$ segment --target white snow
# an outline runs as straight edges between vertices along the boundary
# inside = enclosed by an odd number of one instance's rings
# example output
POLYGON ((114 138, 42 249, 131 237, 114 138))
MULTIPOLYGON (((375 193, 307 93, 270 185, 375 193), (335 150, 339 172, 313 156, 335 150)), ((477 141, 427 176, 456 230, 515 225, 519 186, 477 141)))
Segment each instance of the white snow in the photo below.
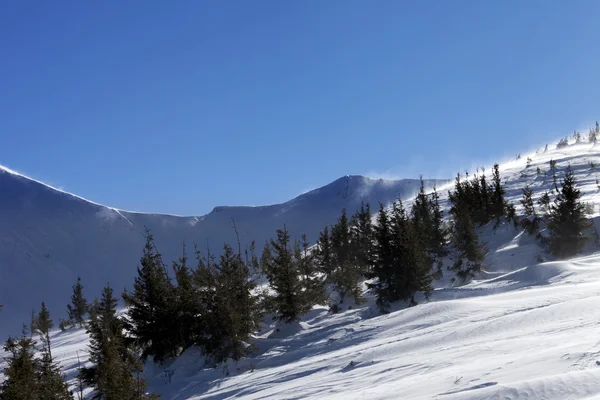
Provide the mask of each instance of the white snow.
MULTIPOLYGON (((152 389, 167 399, 224 399, 228 398, 263 399, 541 399, 600 399, 600 257, 596 243, 591 243, 585 254, 571 260, 537 263, 538 257, 547 257, 533 238, 510 226, 503 226, 495 231, 490 227, 481 228, 481 237, 490 249, 485 262, 490 266, 470 284, 460 287, 451 287, 447 276, 439 282, 429 301, 422 300, 415 308, 398 303, 391 314, 379 315, 374 308, 374 299, 369 297, 364 305, 331 316, 324 307, 316 307, 299 323, 289 326, 266 323, 254 340, 259 350, 254 355, 242 361, 213 369, 203 366, 204 359, 197 349, 191 349, 167 366, 147 365, 147 375, 152 389)), ((569 162, 576 173, 585 201, 596 201, 600 192, 596 184, 596 172, 590 169, 588 161, 600 162, 600 147, 583 144, 532 156, 532 166, 525 168, 527 155, 501 166, 501 173, 507 180, 507 196, 516 203, 525 184, 531 184, 538 196, 553 183, 550 176, 536 176, 536 166, 547 172, 549 159, 556 159, 560 177, 569 162)), ((76 351, 85 349, 85 336, 80 329, 53 335, 54 351, 71 378, 77 366, 76 351)))

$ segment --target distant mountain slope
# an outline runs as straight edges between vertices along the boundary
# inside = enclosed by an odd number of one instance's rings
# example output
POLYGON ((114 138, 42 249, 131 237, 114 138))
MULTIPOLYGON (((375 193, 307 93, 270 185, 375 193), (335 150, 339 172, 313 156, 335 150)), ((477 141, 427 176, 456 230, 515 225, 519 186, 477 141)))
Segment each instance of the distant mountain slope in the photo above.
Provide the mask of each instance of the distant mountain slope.
MULTIPOLYGON (((209 246, 212 252, 218 253, 224 242, 235 243, 235 237, 231 221, 235 221, 243 247, 255 239, 259 251, 276 230, 285 224, 293 236, 306 233, 310 241, 314 241, 323 227, 334 222, 344 207, 352 214, 363 200, 376 206, 378 202, 386 204, 399 197, 410 198, 418 190, 419 180, 376 180, 358 176, 343 177, 326 186, 306 193, 285 203, 258 207, 217 207, 205 216, 191 217, 127 212, 103 206, 53 188, 0 167, 0 303, 5 305, 0 314, 0 340, 9 332, 19 331, 20 323, 27 321, 33 307, 38 309, 41 301, 46 301, 55 318, 64 317, 72 286, 78 275, 82 277, 87 297, 98 296, 102 286, 109 282, 117 292, 131 285, 142 250, 145 226, 154 234, 159 251, 163 252, 165 262, 169 262, 180 255, 181 244, 184 240, 191 246, 195 242, 202 250, 209 246)), ((447 181, 426 181, 426 185, 442 184, 447 181)))

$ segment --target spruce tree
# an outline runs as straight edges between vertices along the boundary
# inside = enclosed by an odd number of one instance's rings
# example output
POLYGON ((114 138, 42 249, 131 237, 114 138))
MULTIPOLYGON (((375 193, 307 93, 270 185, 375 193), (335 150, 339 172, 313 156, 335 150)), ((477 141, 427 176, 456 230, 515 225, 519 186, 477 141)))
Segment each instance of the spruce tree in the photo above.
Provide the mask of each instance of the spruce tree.
POLYGON ((173 269, 177 285, 174 289, 174 294, 175 302, 174 309, 178 311, 173 319, 172 328, 175 332, 174 336, 183 349, 186 349, 195 343, 194 335, 198 328, 198 324, 200 312, 199 297, 194 285, 193 272, 187 265, 187 257, 184 242, 182 255, 178 261, 173 262, 173 269))
POLYGON ((55 326, 51 318, 50 313, 45 304, 45 302, 42 302, 40 311, 36 318, 36 328, 40 335, 46 336, 49 335, 49 331, 55 326))
POLYGON ((522 227, 530 234, 534 234, 538 233, 539 227, 539 219, 536 213, 534 204, 533 199, 533 191, 528 184, 526 187, 522 189, 522 193, 523 197, 520 201, 524 209, 523 213, 525 217, 521 222, 522 227))
POLYGON ((331 275, 334 269, 332 257, 332 252, 331 237, 329 231, 329 227, 325 226, 322 232, 320 233, 315 252, 316 257, 316 261, 320 271, 327 276, 331 275))
POLYGON ((373 260, 373 235, 372 216, 370 206, 368 203, 361 202, 361 207, 352 217, 350 226, 351 232, 350 237, 353 261, 359 274, 364 276, 371 269, 373 260))
POLYGON ((88 311, 88 306, 87 301, 83 295, 83 286, 81 283, 81 278, 78 276, 76 284, 73 285, 73 292, 71 296, 71 304, 67 305, 68 314, 70 322, 73 326, 77 324, 80 328, 84 326, 85 321, 85 317, 88 311))
POLYGON ((36 318, 36 327, 42 341, 42 342, 47 349, 50 354, 50 338, 49 331, 55 326, 51 318, 50 313, 46 306, 44 302, 42 302, 40 311, 36 318))
POLYGON ((493 181, 492 190, 490 198, 490 203, 491 208, 490 210, 492 219, 496 219, 496 226, 500 225, 500 219, 506 215, 506 204, 504 198, 505 191, 502 184, 499 169, 499 165, 495 164, 493 167, 493 181))
POLYGON ((468 204, 458 204, 454 212, 454 222, 452 238, 452 243, 458 254, 454 264, 450 268, 462 282, 464 282, 474 277, 476 273, 482 269, 482 263, 485 257, 485 252, 484 247, 479 241, 478 235, 475 231, 475 227, 468 209, 468 204))
POLYGON ((380 207, 377 216, 377 222, 374 227, 374 237, 375 241, 374 250, 374 262, 372 271, 366 276, 370 279, 375 280, 367 285, 374 293, 377 299, 376 304, 381 312, 385 312, 389 311, 390 303, 394 300, 392 285, 392 281, 394 277, 394 256, 392 248, 392 240, 389 216, 383 205, 380 202, 380 207))
POLYGON ((447 233, 443 221, 443 212, 441 209, 439 202, 439 195, 435 186, 434 186, 432 194, 431 204, 432 212, 432 221, 430 239, 429 247, 434 256, 438 259, 447 255, 446 242, 447 233))
POLYGON ((337 222, 332 228, 331 233, 331 247, 333 270, 328 279, 340 296, 340 304, 342 304, 347 297, 353 298, 355 304, 359 304, 362 300, 361 279, 362 281, 363 272, 355 257, 355 248, 353 248, 351 226, 345 210, 343 208, 342 213, 337 222))
POLYGON ((93 365, 89 367, 82 368, 80 372, 83 382, 93 389, 92 399, 114 399, 133 400, 152 399, 157 397, 146 393, 147 386, 146 382, 141 376, 142 365, 137 356, 128 346, 123 330, 124 324, 116 315, 117 300, 113 295, 112 288, 108 285, 103 289, 101 300, 95 303, 94 307, 90 310, 90 319, 87 330, 90 338, 89 353, 89 360, 93 365))
POLYGON ((125 291, 122 296, 128 308, 126 313, 125 326, 137 345, 142 349, 142 360, 152 355, 155 362, 162 362, 167 358, 177 356, 183 344, 179 342, 180 332, 172 328, 176 303, 174 297, 175 292, 160 254, 156 251, 152 235, 148 233, 142 257, 140 261, 141 266, 137 268, 138 273, 131 293, 125 291))
POLYGON ((0 388, 0 400, 23 400, 21 399, 41 400, 37 378, 38 364, 34 357, 35 351, 35 342, 27 336, 24 328, 21 337, 17 339, 9 338, 4 346, 4 351, 9 353, 9 357, 5 359, 7 366, 3 372, 5 379, 0 388))
POLYGON ((58 364, 53 361, 50 349, 50 341, 44 343, 41 352, 43 357, 39 361, 37 375, 39 388, 40 398, 50 400, 71 400, 73 397, 69 390, 69 388, 62 375, 62 371, 58 364))
POLYGON ((210 307, 212 317, 210 323, 204 324, 208 328, 206 334, 207 338, 204 344, 204 349, 214 362, 220 362, 230 358, 237 360, 251 352, 252 348, 247 345, 250 335, 257 330, 260 317, 258 298, 252 293, 256 285, 251 281, 249 267, 240 254, 235 254, 229 245, 224 245, 223 251, 218 264, 213 270, 215 291, 213 301, 210 307))
MULTIPOLYGON (((299 320, 301 316, 310 310, 313 305, 317 304, 322 300, 308 297, 305 293, 307 280, 300 276, 301 262, 298 258, 296 245, 292 245, 288 231, 285 227, 277 230, 277 238, 270 241, 270 245, 265 247, 262 258, 262 268, 268 278, 271 288, 275 293, 270 300, 275 320, 282 321, 287 323, 299 320)), ((311 276, 316 273, 316 269, 310 272, 311 276)))
POLYGON ((577 183, 575 176, 568 165, 564 178, 561 183, 561 189, 550 208, 547 225, 550 232, 548 240, 549 251, 557 258, 567 258, 575 255, 582 250, 587 240, 586 231, 590 228, 591 224, 585 214, 585 205, 580 201, 581 195, 580 190, 576 187, 577 183))

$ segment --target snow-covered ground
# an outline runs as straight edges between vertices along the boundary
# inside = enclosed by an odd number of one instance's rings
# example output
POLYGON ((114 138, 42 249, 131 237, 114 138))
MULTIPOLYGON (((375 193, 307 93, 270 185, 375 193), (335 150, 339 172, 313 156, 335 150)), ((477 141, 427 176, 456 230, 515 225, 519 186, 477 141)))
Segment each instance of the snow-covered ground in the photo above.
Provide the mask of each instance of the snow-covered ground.
MULTIPOLYGON (((364 305, 331 316, 324 308, 315 308, 299 323, 276 330, 276 326, 267 323, 255 339, 258 349, 257 353, 239 363, 212 369, 203 366, 203 357, 193 348, 167 366, 147 365, 147 374, 152 390, 163 395, 164 399, 219 399, 232 398, 265 399, 336 398, 349 399, 600 399, 600 253, 596 243, 592 242, 583 256, 567 261, 538 262, 539 256, 546 257, 536 240, 511 226, 503 226, 495 231, 489 227, 481 228, 481 239, 487 243, 489 268, 470 284, 460 287, 451 287, 446 276, 438 285, 430 300, 411 308, 399 303, 389 315, 379 315, 374 308, 374 299, 369 297, 364 305)), ((594 202, 598 212, 596 173, 588 162, 600 163, 600 148, 587 143, 531 156, 531 166, 526 168, 528 154, 500 166, 509 199, 518 202, 521 188, 530 183, 538 196, 552 185, 551 175, 537 174, 536 167, 548 172, 550 159, 556 160, 560 180, 564 168, 570 163, 578 178, 584 201, 594 202)), ((54 353, 62 362, 68 377, 75 377, 78 352, 84 362, 86 337, 82 330, 53 334, 54 353)))

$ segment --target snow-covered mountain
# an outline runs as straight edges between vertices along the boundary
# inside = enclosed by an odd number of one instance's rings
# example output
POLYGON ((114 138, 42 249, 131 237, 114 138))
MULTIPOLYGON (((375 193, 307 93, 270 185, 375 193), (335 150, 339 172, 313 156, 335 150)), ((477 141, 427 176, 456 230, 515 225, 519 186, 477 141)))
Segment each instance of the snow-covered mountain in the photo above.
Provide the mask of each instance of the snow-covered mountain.
MULTIPOLYGON (((212 253, 218 253, 225 242, 234 244, 236 239, 232 224, 234 219, 243 246, 255 239, 259 252, 266 240, 285 224, 292 235, 306 234, 311 241, 317 238, 319 232, 325 225, 333 223, 345 207, 349 213, 354 212, 363 200, 375 205, 379 202, 386 204, 400 196, 404 198, 412 196, 419 188, 419 180, 375 180, 360 176, 345 176, 324 187, 306 193, 285 203, 258 207, 217 207, 208 215, 187 217, 129 212, 103 206, 53 188, 4 168, 0 168, 0 302, 4 307, 0 314, 0 339, 4 339, 7 332, 19 332, 21 323, 26 321, 33 308, 39 309, 40 302, 44 300, 55 317, 65 317, 65 308, 70 296, 70 287, 81 275, 88 296, 99 295, 101 288, 109 281, 118 293, 132 284, 143 245, 145 227, 150 229, 166 262, 179 258, 184 239, 190 246, 195 243, 203 250, 209 245, 212 253)), ((433 185, 437 181, 426 181, 426 185, 433 185)))
MULTIPOLYGON (((485 262, 489 267, 466 286, 456 287, 448 285, 447 276, 437 283, 430 300, 413 307, 397 303, 391 313, 379 316, 370 295, 365 304, 333 315, 324 307, 316 307, 299 323, 281 328, 267 321, 253 340, 259 350, 249 358, 214 369, 204 366, 202 355, 192 348, 170 364, 145 366, 151 390, 169 399, 224 399, 229 398, 258 399, 473 399, 600 399, 600 326, 598 315, 600 300, 600 246, 592 240, 583 255, 568 261, 539 261, 548 257, 535 238, 510 225, 503 225, 494 231, 490 225, 478 230, 488 249, 485 262)), ((500 168, 508 200, 518 206, 522 188, 530 184, 537 198, 553 185, 548 162, 555 159, 559 180, 568 164, 573 168, 585 202, 594 204, 593 222, 598 225, 598 205, 600 193, 600 146, 584 143, 538 153, 524 154, 522 158, 501 164, 500 168)), ((77 353, 85 363, 87 338, 84 330, 53 333, 53 353, 63 366, 67 377, 74 385, 78 366, 77 353)), ((446 191, 442 191, 442 205, 447 209, 446 191)))

